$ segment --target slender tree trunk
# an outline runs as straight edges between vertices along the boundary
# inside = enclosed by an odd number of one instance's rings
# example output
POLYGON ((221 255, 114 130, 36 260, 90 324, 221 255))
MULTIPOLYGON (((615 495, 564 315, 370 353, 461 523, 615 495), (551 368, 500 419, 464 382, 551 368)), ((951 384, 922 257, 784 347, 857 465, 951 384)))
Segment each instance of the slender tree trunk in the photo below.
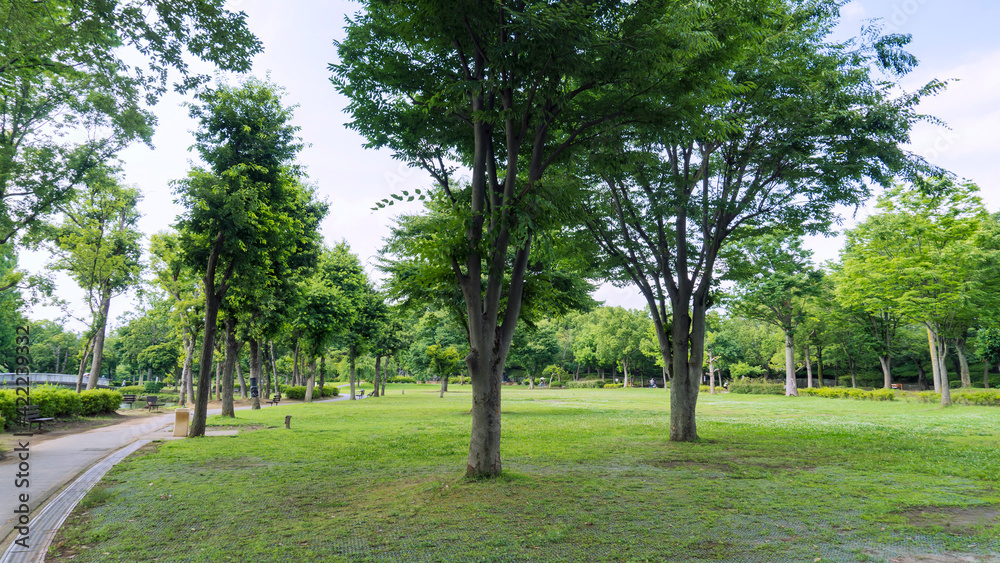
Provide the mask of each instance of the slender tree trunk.
POLYGON ((274 350, 274 344, 272 340, 269 344, 269 354, 271 366, 273 377, 274 391, 276 394, 280 393, 278 377, 276 370, 276 360, 274 350))
POLYGON ((300 348, 298 338, 295 341, 293 356, 293 363, 292 380, 291 385, 296 386, 300 385, 300 371, 299 364, 300 352, 300 348))
POLYGON ((990 388, 989 381, 989 376, 990 366, 988 361, 984 361, 984 369, 983 376, 984 388, 988 389, 990 388))
POLYGON ((320 399, 324 398, 325 376, 326 372, 325 359, 325 352, 320 356, 319 375, 319 383, 318 383, 320 399))
POLYGON ((250 362, 249 366, 251 382, 256 382, 257 393, 252 386, 250 395, 251 403, 251 410, 258 410, 261 408, 260 401, 259 390, 263 382, 263 377, 264 373, 263 366, 263 360, 260 340, 253 338, 249 341, 250 349, 250 362))
POLYGON ((197 395, 194 414, 191 426, 190 437, 204 436, 207 416, 207 407, 211 384, 210 373, 216 337, 218 309, 221 302, 225 295, 225 288, 217 292, 215 285, 216 266, 218 261, 218 250, 224 238, 221 231, 217 237, 208 261, 208 265, 203 283, 205 290, 205 308, 202 352, 199 363, 199 375, 197 395))
POLYGON ((355 391, 355 380, 356 372, 355 368, 356 358, 356 348, 354 344, 349 345, 349 359, 350 371, 349 375, 350 381, 350 400, 356 400, 355 391))
POLYGON ((851 379, 851 388, 857 388, 856 373, 855 369, 856 367, 856 362, 852 357, 849 361, 849 367, 851 379))
POLYGON ((878 356, 878 357, 883 374, 884 383, 883 388, 891 388, 892 380, 891 372, 890 357, 886 355, 887 356, 878 356))
POLYGON ((918 377, 917 384, 922 390, 926 390, 928 388, 926 374, 921 360, 917 359, 915 362, 918 373, 918 377))
POLYGON ((381 356, 376 354, 375 363, 375 377, 374 388, 372 394, 373 396, 378 397, 379 395, 379 391, 380 381, 382 376, 381 371, 381 356))
POLYGON ((248 394, 247 384, 243 374, 240 360, 237 358, 235 366, 237 378, 240 388, 241 399, 248 399, 248 394))
POLYGON ((814 388, 813 381, 812 364, 810 354, 810 347, 807 339, 804 345, 804 356, 805 364, 807 375, 807 388, 814 388))
POLYGON ((79 393, 83 388, 83 378, 85 371, 87 361, 90 356, 94 337, 92 335, 88 340, 86 344, 80 361, 76 386, 76 392, 79 393))
POLYGON ((443 398, 445 393, 448 391, 448 383, 449 375, 443 375, 442 377, 441 386, 439 394, 439 398, 443 398))
POLYGON ((234 320, 228 317, 225 320, 226 331, 225 332, 225 346, 224 367, 222 371, 222 416, 235 418, 234 401, 234 388, 235 370, 238 363, 238 359, 239 351, 241 347, 236 338, 236 324, 234 320))
POLYGON ((786 396, 798 396, 797 384, 795 374, 794 352, 795 350, 794 339, 794 335, 791 331, 787 331, 785 335, 785 357, 786 371, 785 392, 786 396))
POLYGON ((710 394, 713 395, 715 394, 715 378, 714 359, 711 349, 708 349, 709 371, 710 394))
POLYGON ((938 327, 927 323, 928 333, 935 350, 940 378, 941 406, 948 406, 952 404, 950 389, 950 385, 946 365, 946 361, 948 349, 947 340, 941 336, 938 327))
POLYGON ((934 389, 935 392, 941 392, 941 375, 940 368, 941 364, 938 359, 937 354, 937 348, 930 328, 928 326, 927 330, 932 370, 934 389))
POLYGON ((817 363, 818 385, 819 387, 823 387, 825 385, 824 380, 822 356, 823 346, 817 346, 817 363))
POLYGON ((390 356, 386 355, 386 369, 382 376, 381 381, 381 396, 385 395, 386 380, 387 380, 390 356))
POLYGON ((97 322, 93 348, 93 358, 86 390, 96 389, 101 367, 101 362, 103 358, 103 351, 105 340, 108 313, 111 299, 111 291, 108 289, 102 291, 100 310, 98 315, 97 322))
POLYGON ((222 362, 216 361, 215 366, 214 394, 214 400, 221 400, 220 384, 222 377, 222 362))
POLYGON ((968 388, 972 387, 970 369, 965 351, 966 337, 955 338, 955 349, 959 362, 959 368, 962 388, 968 388))
POLYGON ((308 365, 310 372, 310 374, 306 382, 306 388, 304 401, 307 403, 311 403, 313 399, 313 394, 316 378, 316 358, 312 356, 308 365))

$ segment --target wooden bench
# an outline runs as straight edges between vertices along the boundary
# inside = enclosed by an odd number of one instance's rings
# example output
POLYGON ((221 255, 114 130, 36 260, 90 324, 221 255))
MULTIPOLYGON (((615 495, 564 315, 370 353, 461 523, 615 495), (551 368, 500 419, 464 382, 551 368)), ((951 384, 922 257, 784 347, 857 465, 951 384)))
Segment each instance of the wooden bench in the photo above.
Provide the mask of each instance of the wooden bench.
POLYGON ((157 396, 146 396, 146 406, 149 411, 157 410, 161 407, 166 405, 165 404, 161 404, 157 402, 157 396))
POLYGON ((39 405, 28 405, 20 408, 21 412, 22 418, 28 425, 29 432, 32 424, 38 424, 39 431, 43 430, 42 425, 44 422, 48 422, 55 419, 51 417, 40 417, 39 405))
POLYGON ((364 398, 365 394, 365 390, 363 389, 359 389, 359 394, 357 395, 356 396, 357 399, 361 399, 364 398))
POLYGON ((273 406, 276 406, 280 401, 282 397, 280 393, 273 395, 273 398, 267 401, 265 401, 273 406))
POLYGON ((122 403, 128 404, 130 409, 132 408, 138 397, 134 394, 125 394, 122 399, 122 403))
POLYGON ((902 390, 903 388, 902 384, 898 384, 895 383, 891 384, 891 389, 893 389, 902 390))

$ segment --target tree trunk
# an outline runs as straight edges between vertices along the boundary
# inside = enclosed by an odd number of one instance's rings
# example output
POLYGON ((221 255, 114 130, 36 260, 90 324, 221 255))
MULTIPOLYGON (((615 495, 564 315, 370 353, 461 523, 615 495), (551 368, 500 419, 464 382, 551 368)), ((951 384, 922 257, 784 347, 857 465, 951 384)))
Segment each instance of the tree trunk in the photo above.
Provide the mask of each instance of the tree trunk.
POLYGON ((856 362, 852 357, 849 361, 849 367, 851 379, 851 388, 857 388, 856 376, 856 372, 855 370, 856 366, 856 362))
POLYGON ((306 382, 306 386, 304 402, 309 403, 313 402, 313 394, 316 378, 316 357, 311 357, 309 364, 310 374, 306 382))
POLYGON ((100 308, 98 316, 95 320, 95 335, 93 349, 93 358, 86 389, 91 390, 96 388, 98 379, 100 372, 106 333, 107 317, 110 305, 111 297, 111 291, 108 289, 102 291, 100 308))
MULTIPOLYGON (((211 380, 210 375, 216 336, 218 311, 220 303, 225 293, 224 288, 220 293, 216 293, 215 282, 215 275, 218 256, 218 251, 214 248, 208 262, 207 272, 203 282, 205 289, 205 298, 204 331, 202 351, 199 363, 199 377, 195 410, 191 425, 190 437, 204 436, 207 416, 207 407, 210 391, 211 380)), ((216 240, 216 246, 221 245, 222 235, 220 232, 216 240)))
POLYGON ((379 391, 380 381, 382 376, 381 371, 381 356, 376 354, 375 363, 375 377, 374 386, 372 394, 373 396, 378 397, 379 395, 379 391))
POLYGON ((714 358, 711 349, 708 349, 709 372, 710 394, 713 395, 715 394, 715 379, 714 358))
POLYGON ((215 366, 214 393, 213 400, 221 400, 221 396, 220 387, 222 376, 222 362, 216 361, 215 366))
POLYGON ((241 399, 248 399, 247 384, 242 371, 241 364, 238 357, 235 366, 237 377, 240 387, 241 399))
POLYGON ((915 362, 918 373, 918 377, 917 384, 922 390, 926 390, 928 387, 927 383, 926 374, 921 360, 917 359, 915 362))
POLYGON ((356 346, 352 343, 349 347, 349 365, 350 371, 349 375, 350 383, 350 400, 356 400, 355 392, 356 360, 356 346))
POLYGON ((959 362, 961 382, 962 388, 969 388, 972 386, 971 381, 971 376, 968 361, 965 351, 966 337, 955 338, 955 349, 959 362))
POLYGON ((222 390, 222 408, 221 415, 227 417, 235 418, 234 403, 234 389, 235 369, 238 362, 238 356, 241 345, 236 338, 235 321, 227 316, 225 320, 225 352, 221 386, 222 390))
POLYGON ((787 331, 785 335, 785 355, 786 373, 785 392, 786 396, 798 396, 797 385, 795 374, 794 353, 795 349, 794 340, 794 335, 791 331, 787 331))
POLYGON ((93 341, 93 334, 88 340, 82 354, 79 366, 76 387, 76 392, 80 393, 83 388, 83 378, 87 361, 90 355, 93 341))
POLYGON ((940 368, 941 364, 938 359, 936 345, 930 328, 928 326, 927 330, 932 370, 934 389, 935 392, 941 392, 941 377, 940 368))
POLYGON ((273 378, 274 391, 276 394, 280 393, 278 377, 276 370, 276 362, 274 350, 274 345, 272 340, 269 344, 269 355, 270 359, 273 378))
POLYGON ((385 372, 382 377, 381 382, 381 396, 385 396, 385 389, 387 376, 388 372, 390 356, 386 356, 386 368, 385 372))
MULTIPOLYGON (((250 349, 250 362, 249 366, 251 382, 256 382, 257 393, 255 393, 252 385, 250 394, 251 404, 251 410, 257 410, 261 409, 259 391, 264 379, 263 360, 260 340, 254 338, 249 341, 250 349)), ((264 386, 265 390, 268 387, 264 386)))
POLYGON ((193 353, 194 343, 188 331, 184 331, 183 341, 185 353, 185 358, 181 376, 181 388, 179 398, 179 403, 180 407, 185 407, 187 398, 192 397, 188 394, 189 384, 193 359, 193 353))
POLYGON ((878 356, 878 357, 883 374, 884 383, 883 388, 891 388, 892 381, 891 370, 891 366, 890 364, 891 360, 889 356, 878 356))
POLYGON ((822 356, 823 346, 817 346, 817 364, 818 386, 821 387, 825 386, 824 380, 822 356))
POLYGON ((989 381, 989 376, 990 366, 988 361, 984 361, 984 369, 983 376, 984 388, 988 389, 990 388, 989 381))
POLYGON ((326 372, 325 361, 325 352, 320 356, 319 375, 319 380, 318 384, 320 399, 324 397, 323 391, 325 386, 325 376, 326 372))
POLYGON ((300 385, 300 371, 299 364, 300 348, 298 339, 296 338, 294 346, 293 359, 293 363, 292 380, 291 385, 296 386, 300 385))
POLYGON ((810 347, 807 339, 804 345, 804 356, 805 364, 807 375, 807 388, 814 388, 813 381, 812 364, 810 354, 810 347))
POLYGON ((948 406, 952 404, 950 390, 950 385, 947 372, 946 361, 948 349, 947 340, 941 337, 937 326, 933 326, 928 323, 927 326, 929 338, 934 346, 940 375, 940 380, 941 406, 948 406))

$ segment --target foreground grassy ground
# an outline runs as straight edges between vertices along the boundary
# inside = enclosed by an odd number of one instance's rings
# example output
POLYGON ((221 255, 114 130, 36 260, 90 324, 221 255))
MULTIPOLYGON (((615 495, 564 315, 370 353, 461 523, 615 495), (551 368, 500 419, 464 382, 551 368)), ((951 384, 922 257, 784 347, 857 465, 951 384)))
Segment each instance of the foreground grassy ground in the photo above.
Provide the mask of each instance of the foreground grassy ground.
POLYGON ((441 400, 432 386, 391 387, 387 397, 351 402, 283 406, 256 411, 238 411, 239 435, 157 443, 112 470, 65 524, 47 561, 788 561, 841 561, 1000 560, 1000 409, 984 407, 941 408, 928 404, 736 395, 702 396, 699 402, 699 443, 668 443, 669 413, 665 390, 563 390, 504 388, 504 479, 471 483, 462 479, 470 425, 470 388, 456 386, 441 400), (293 415, 291 431, 283 428, 286 414, 293 415))

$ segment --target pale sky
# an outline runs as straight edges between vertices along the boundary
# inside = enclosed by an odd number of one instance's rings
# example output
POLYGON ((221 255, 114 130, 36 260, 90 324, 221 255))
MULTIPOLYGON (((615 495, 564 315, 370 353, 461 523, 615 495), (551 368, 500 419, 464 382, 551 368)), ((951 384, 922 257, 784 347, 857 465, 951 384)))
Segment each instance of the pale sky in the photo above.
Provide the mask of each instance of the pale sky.
MULTIPOLYGON (((321 229, 328 244, 345 238, 373 274, 373 261, 395 213, 418 211, 419 205, 372 212, 373 203, 399 190, 428 187, 428 175, 394 161, 388 152, 362 149, 363 138, 344 127, 346 101, 332 86, 327 65, 337 59, 333 40, 343 37, 344 17, 361 9, 358 2, 302 0, 279 2, 263 0, 230 0, 228 8, 246 12, 250 29, 260 38, 266 51, 256 57, 252 74, 263 77, 269 72, 271 80, 287 89, 286 103, 299 105, 295 115, 302 139, 308 144, 299 159, 322 198, 330 202, 330 212, 321 229)), ((842 9, 841 35, 855 35, 865 19, 880 18, 894 31, 914 34, 910 50, 922 63, 904 82, 903 87, 913 90, 933 78, 959 80, 934 99, 927 100, 920 109, 946 121, 951 129, 921 125, 915 130, 911 149, 960 176, 978 183, 990 211, 1000 210, 1000 174, 996 158, 1000 140, 1000 42, 993 28, 1000 19, 1000 3, 990 0, 855 0, 842 9)), ((137 185, 143 192, 141 229, 148 234, 168 229, 181 210, 174 202, 169 182, 183 177, 197 156, 187 149, 194 143, 192 132, 197 126, 181 105, 186 99, 171 93, 154 108, 159 121, 154 139, 155 150, 139 144, 121 152, 126 183, 137 185)), ((611 305, 644 309, 645 302, 634 289, 605 286, 595 296, 611 305)), ((818 262, 835 258, 843 239, 818 237, 808 241, 818 262)), ((62 298, 76 300, 83 311, 82 296, 69 279, 61 277, 58 290, 62 298)), ((122 297, 112 304, 112 319, 136 305, 130 298, 122 297)), ((58 311, 36 307, 32 318, 56 318, 58 311)), ((43 259, 23 256, 21 266, 36 271, 43 259)), ((862 209, 857 216, 862 219, 869 209, 862 209)))

